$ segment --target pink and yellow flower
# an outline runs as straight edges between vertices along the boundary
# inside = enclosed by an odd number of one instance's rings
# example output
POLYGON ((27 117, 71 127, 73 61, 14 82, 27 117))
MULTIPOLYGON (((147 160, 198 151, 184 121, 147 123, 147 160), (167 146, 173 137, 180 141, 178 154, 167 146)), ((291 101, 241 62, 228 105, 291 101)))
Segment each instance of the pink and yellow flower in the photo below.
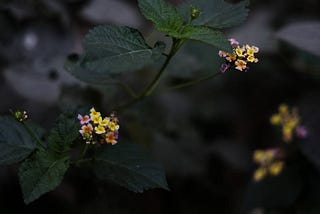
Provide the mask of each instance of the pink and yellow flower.
POLYGON ((105 140, 108 144, 109 143, 113 145, 117 143, 116 139, 118 138, 116 137, 114 132, 108 132, 105 136, 105 140))
POLYGON ((81 116, 83 115, 80 114, 79 113, 77 118, 79 119, 81 125, 83 125, 89 123, 91 119, 90 118, 88 115, 81 116))

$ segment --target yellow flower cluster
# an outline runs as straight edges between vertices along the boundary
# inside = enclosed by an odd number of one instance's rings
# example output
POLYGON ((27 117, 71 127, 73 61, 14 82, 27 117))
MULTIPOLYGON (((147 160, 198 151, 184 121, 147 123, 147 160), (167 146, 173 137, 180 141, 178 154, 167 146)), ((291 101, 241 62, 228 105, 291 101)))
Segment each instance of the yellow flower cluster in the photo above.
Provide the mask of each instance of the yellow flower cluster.
POLYGON ((282 170, 284 166, 284 162, 278 159, 281 158, 282 154, 281 150, 277 149, 269 149, 267 150, 258 150, 254 151, 253 157, 253 161, 259 165, 259 167, 255 170, 253 178, 256 182, 261 180, 268 175, 275 176, 277 176, 282 170))
POLYGON ((283 104, 281 104, 278 109, 278 113, 274 114, 271 116, 270 121, 272 125, 281 126, 283 139, 286 142, 290 142, 293 138, 294 131, 295 131, 299 124, 300 120, 297 110, 298 109, 293 108, 291 111, 288 106, 289 105, 283 104))
POLYGON ((101 144, 105 143, 109 143, 113 145, 117 143, 117 142, 119 131, 120 126, 118 124, 118 119, 113 112, 109 117, 102 117, 100 112, 98 112, 93 108, 90 109, 90 113, 89 115, 85 115, 83 116, 79 114, 78 117, 79 120, 81 125, 82 125, 81 130, 79 130, 83 138, 86 142, 88 144, 94 144, 97 142, 101 143, 101 144))
POLYGON ((258 61, 254 54, 259 52, 259 48, 255 46, 251 46, 247 44, 242 46, 239 45, 239 42, 234 39, 229 39, 230 43, 233 48, 233 52, 231 53, 226 52, 221 50, 219 52, 219 56, 226 59, 226 63, 222 64, 220 70, 223 73, 230 68, 233 67, 238 70, 243 71, 248 71, 249 67, 246 65, 249 63, 257 63, 258 61))

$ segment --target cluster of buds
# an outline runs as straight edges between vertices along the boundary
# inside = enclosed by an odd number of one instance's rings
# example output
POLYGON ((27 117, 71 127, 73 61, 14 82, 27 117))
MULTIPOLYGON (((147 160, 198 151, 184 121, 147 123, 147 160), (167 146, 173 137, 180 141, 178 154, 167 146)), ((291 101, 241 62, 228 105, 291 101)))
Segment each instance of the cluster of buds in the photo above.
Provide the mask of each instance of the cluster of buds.
POLYGON ((276 149, 259 150, 255 150, 253 156, 253 161, 260 166, 255 170, 253 178, 257 182, 261 180, 268 175, 275 176, 279 175, 282 170, 284 166, 284 162, 279 159, 283 158, 283 154, 282 150, 276 148, 276 149))
POLYGON ((281 104, 278 109, 278 113, 272 115, 270 119, 271 124, 273 125, 280 126, 282 129, 282 137, 285 142, 289 142, 292 141, 294 134, 299 138, 303 138, 307 137, 308 133, 307 129, 302 125, 300 124, 300 120, 298 112, 296 108, 293 108, 291 111, 288 106, 289 105, 283 104, 281 104))
POLYGON ((14 118, 21 122, 27 120, 28 118, 27 112, 26 111, 22 111, 18 110, 14 112, 12 112, 14 117, 16 117, 14 118))
POLYGON ((225 58, 226 62, 221 65, 220 70, 223 74, 225 72, 230 68, 234 68, 240 71, 245 71, 246 73, 249 69, 250 68, 246 65, 249 63, 257 63, 259 59, 255 58, 255 53, 259 53, 259 48, 255 46, 251 46, 247 44, 242 46, 239 45, 239 42, 232 38, 230 39, 229 40, 233 50, 232 54, 221 50, 218 53, 220 57, 225 58))
POLYGON ((108 117, 102 117, 100 112, 98 112, 93 108, 91 108, 90 113, 89 115, 85 115, 83 116, 79 114, 78 113, 78 118, 80 122, 81 126, 81 128, 79 131, 86 143, 89 144, 102 143, 100 144, 108 143, 113 145, 117 143, 118 136, 119 132, 118 118, 116 117, 114 113, 113 113, 108 117))

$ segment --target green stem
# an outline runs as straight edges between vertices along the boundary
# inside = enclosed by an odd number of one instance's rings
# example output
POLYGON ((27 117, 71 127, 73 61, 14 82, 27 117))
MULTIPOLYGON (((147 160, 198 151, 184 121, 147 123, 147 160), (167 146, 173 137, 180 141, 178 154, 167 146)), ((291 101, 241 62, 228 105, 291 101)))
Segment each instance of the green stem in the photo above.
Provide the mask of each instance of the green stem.
POLYGON ((144 98, 145 97, 150 96, 154 91, 160 82, 162 77, 165 72, 166 67, 167 67, 170 62, 172 58, 184 43, 184 40, 178 39, 173 38, 173 42, 171 48, 171 49, 164 63, 161 67, 158 73, 154 79, 151 83, 146 89, 146 90, 139 95, 137 97, 137 95, 131 100, 123 105, 116 108, 118 112, 122 110, 140 100, 144 98))
POLYGON ((174 90, 188 87, 195 85, 200 83, 211 79, 221 74, 221 72, 217 72, 217 73, 210 74, 206 76, 196 79, 183 83, 167 88, 164 89, 159 91, 157 94, 163 93, 174 90))
POLYGON ((179 39, 173 39, 173 43, 169 54, 166 60, 160 69, 157 75, 153 81, 145 91, 142 95, 141 97, 143 97, 150 96, 153 92, 160 82, 163 75, 165 71, 165 70, 172 58, 176 53, 182 45, 184 41, 179 39))
POLYGON ((46 148, 42 143, 35 133, 30 128, 27 123, 24 122, 26 121, 22 121, 22 123, 24 126, 26 130, 29 134, 35 141, 39 148, 41 148, 45 150, 46 150, 46 148))

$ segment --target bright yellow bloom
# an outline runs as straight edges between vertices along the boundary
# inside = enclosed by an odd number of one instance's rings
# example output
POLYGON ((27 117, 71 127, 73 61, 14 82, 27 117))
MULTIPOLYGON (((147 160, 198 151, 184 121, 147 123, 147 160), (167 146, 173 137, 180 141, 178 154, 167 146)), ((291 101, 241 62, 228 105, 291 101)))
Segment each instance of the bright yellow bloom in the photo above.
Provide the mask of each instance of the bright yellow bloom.
POLYGON ((248 63, 249 62, 252 62, 257 63, 258 61, 259 60, 252 55, 249 55, 247 58, 248 63))
POLYGON ((256 171, 255 169, 254 176, 254 180, 258 182, 259 181, 263 179, 267 174, 268 172, 266 168, 262 167, 258 168, 256 171))
POLYGON ((287 114, 289 112, 289 108, 288 105, 284 104, 281 104, 279 107, 279 113, 282 114, 287 114))
POLYGON ((114 122, 109 122, 108 127, 111 131, 115 131, 119 129, 119 125, 118 125, 114 122))
POLYGON ((101 134, 105 133, 105 128, 102 126, 99 126, 95 127, 95 133, 97 134, 101 134))
POLYGON ((107 126, 110 121, 110 118, 109 117, 105 117, 104 119, 99 122, 100 127, 101 126, 105 126, 103 127, 107 126))
POLYGON ((239 46, 235 49, 235 52, 238 57, 245 57, 244 52, 243 54, 244 50, 244 49, 239 46))
POLYGON ((287 104, 281 104, 278 109, 278 113, 271 116, 270 120, 271 124, 281 126, 283 139, 285 142, 289 142, 292 140, 293 136, 293 134, 298 126, 299 126, 300 120, 299 116, 296 109, 290 110, 287 104))
POLYGON ((279 175, 283 168, 284 164, 284 162, 282 161, 277 161, 270 165, 271 166, 267 169, 269 169, 269 173, 274 176, 279 175))
POLYGON ((92 120, 94 124, 98 124, 102 122, 102 117, 100 116, 95 116, 97 117, 92 117, 92 120))
POLYGON ((92 118, 99 117, 101 116, 101 113, 96 111, 94 108, 91 108, 90 111, 90 115, 92 120, 94 119, 92 118))
POLYGON ((279 125, 281 122, 281 116, 279 114, 276 114, 272 115, 272 116, 270 120, 271 124, 275 125, 279 125))
POLYGON ((235 69, 242 71, 245 69, 246 69, 246 63, 247 65, 246 61, 238 59, 235 63, 236 66, 235 69))

